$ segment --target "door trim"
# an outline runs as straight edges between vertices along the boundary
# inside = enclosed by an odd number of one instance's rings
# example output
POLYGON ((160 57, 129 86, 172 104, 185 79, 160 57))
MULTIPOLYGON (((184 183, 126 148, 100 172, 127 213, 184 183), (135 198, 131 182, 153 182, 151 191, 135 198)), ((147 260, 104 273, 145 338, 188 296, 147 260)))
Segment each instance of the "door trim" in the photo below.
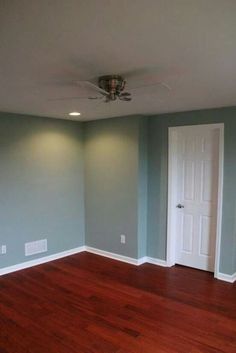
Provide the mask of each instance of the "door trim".
MULTIPOLYGON (((185 126, 180 126, 176 127, 169 127, 168 132, 168 192, 167 225, 167 250, 166 255, 167 265, 171 266, 175 265, 175 253, 176 249, 175 242, 176 237, 175 224, 175 206, 177 187, 176 188, 177 178, 177 156, 175 152, 177 149, 177 134, 178 128, 181 128, 185 126)), ((219 269, 220 259, 221 238, 222 218, 223 190, 223 182, 224 160, 224 126, 223 122, 218 124, 208 124, 188 125, 188 127, 193 126, 200 126, 208 128, 215 128, 219 129, 219 154, 218 187, 217 217, 216 236, 215 262, 214 271, 214 277, 218 278, 220 273, 219 269)))

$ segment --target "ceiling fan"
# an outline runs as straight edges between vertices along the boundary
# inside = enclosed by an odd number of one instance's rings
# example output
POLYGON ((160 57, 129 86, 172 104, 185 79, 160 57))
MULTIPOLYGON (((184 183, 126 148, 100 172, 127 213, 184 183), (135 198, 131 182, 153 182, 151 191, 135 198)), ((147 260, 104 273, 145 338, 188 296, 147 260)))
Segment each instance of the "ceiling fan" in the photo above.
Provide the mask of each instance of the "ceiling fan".
POLYGON ((118 99, 122 101, 131 101, 131 93, 127 92, 124 92, 125 87, 126 83, 125 79, 122 76, 118 75, 106 75, 104 76, 100 76, 98 79, 98 85, 95 84, 89 81, 78 81, 77 84, 82 85, 87 85, 100 95, 101 96, 88 96, 87 98, 92 100, 93 99, 100 99, 104 98, 104 102, 108 103, 108 102, 117 100, 118 99))
MULTIPOLYGON (((76 85, 77 85, 83 88, 88 88, 92 91, 94 91, 94 94, 83 96, 68 97, 53 99, 49 100, 63 100, 82 99, 97 100, 102 99, 105 103, 112 102, 118 100, 128 102, 132 101, 132 97, 131 93, 125 90, 127 82, 123 75, 114 74, 110 75, 99 76, 96 80, 97 84, 87 80, 79 81, 75 81, 76 85)), ((153 82, 145 82, 145 75, 141 78, 143 83, 137 87, 131 88, 130 87, 129 91, 139 90, 138 89, 152 86, 161 85, 165 87, 165 88, 169 90, 171 89, 168 84, 161 81, 153 82)), ((140 75, 136 72, 129 74, 124 75, 132 78, 140 75)))

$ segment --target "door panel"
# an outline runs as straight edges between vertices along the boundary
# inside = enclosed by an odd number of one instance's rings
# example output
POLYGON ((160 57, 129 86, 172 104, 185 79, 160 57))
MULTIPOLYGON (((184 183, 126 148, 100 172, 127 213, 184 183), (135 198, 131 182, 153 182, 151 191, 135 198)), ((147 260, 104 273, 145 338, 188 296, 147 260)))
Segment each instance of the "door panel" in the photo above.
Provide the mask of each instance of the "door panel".
POLYGON ((176 263, 201 269, 210 271, 214 271, 215 244, 216 236, 217 198, 218 178, 219 144, 219 130, 215 128, 198 126, 178 128, 178 145, 177 152, 178 156, 177 167, 177 204, 183 205, 185 208, 176 208, 176 227, 177 231, 176 248, 176 263))
POLYGON ((195 184, 194 182, 195 166, 193 162, 192 161, 184 160, 183 161, 183 192, 184 194, 183 199, 188 200, 190 201, 194 199, 195 184))
POLYGON ((181 216, 182 220, 182 227, 181 231, 182 237, 181 241, 182 247, 182 251, 191 254, 193 250, 193 216, 190 214, 184 214, 184 212, 181 216))
POLYGON ((212 218, 207 216, 200 216, 200 240, 199 242, 200 246, 199 251, 199 255, 207 256, 211 256, 211 228, 212 218))

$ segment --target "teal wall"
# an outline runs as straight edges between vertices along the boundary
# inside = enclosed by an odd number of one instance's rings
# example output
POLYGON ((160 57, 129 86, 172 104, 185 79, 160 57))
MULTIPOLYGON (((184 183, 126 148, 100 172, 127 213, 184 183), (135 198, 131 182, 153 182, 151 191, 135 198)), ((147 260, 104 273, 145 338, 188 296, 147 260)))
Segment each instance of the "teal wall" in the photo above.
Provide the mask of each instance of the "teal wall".
POLYGON ((226 108, 146 117, 137 116, 107 119, 85 123, 1 113, 0 118, 0 192, 1 196, 0 209, 0 245, 7 244, 7 254, 0 256, 0 267, 5 267, 36 258, 41 256, 24 257, 24 243, 30 241, 44 238, 48 238, 48 255, 80 246, 84 244, 104 250, 135 258, 146 256, 162 259, 166 259, 167 191, 168 127, 194 124, 225 123, 224 182, 224 188, 220 272, 228 274, 236 273, 236 108, 226 108), (126 245, 120 243, 120 234, 126 234, 126 245))
POLYGON ((81 124, 68 121, 1 113, 0 118, 0 193, 1 197, 0 204, 0 245, 7 244, 7 255, 0 255, 0 268, 12 265, 80 246, 84 244, 84 200, 83 177, 83 140, 81 124), (28 257, 24 257, 24 242, 48 238, 48 253, 28 257))
POLYGON ((148 134, 148 154, 149 158, 148 165, 148 231, 147 252, 148 256, 156 257, 162 259, 166 259, 166 241, 167 219, 167 171, 168 149, 168 127, 185 125, 215 123, 224 123, 225 128, 224 165, 223 211, 222 228, 222 237, 220 263, 220 272, 228 274, 233 274, 236 270, 236 108, 225 108, 223 109, 217 109, 189 112, 170 114, 155 116, 149 118, 148 134))
POLYGON ((86 224, 86 245, 131 257, 137 258, 138 254, 138 241, 137 237, 138 229, 138 184, 139 180, 138 176, 139 162, 139 131, 140 117, 121 117, 123 118, 108 119, 86 123, 85 130, 85 184, 86 196, 85 200, 86 224), (120 244, 120 234, 126 234, 126 244, 120 244))
POLYGON ((144 118, 141 118, 139 124, 138 158, 139 163, 138 170, 138 258, 140 258, 147 255, 147 220, 148 184, 148 148, 147 150, 148 144, 147 136, 148 130, 148 119, 144 118))

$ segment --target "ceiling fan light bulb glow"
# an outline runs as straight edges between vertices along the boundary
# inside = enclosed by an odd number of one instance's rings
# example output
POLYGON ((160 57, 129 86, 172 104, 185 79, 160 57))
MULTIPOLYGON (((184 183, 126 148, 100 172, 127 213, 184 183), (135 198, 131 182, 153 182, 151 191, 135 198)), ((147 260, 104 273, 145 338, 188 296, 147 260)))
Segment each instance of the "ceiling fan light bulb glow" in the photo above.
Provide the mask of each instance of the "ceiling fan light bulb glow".
POLYGON ((70 112, 69 115, 72 116, 78 116, 82 114, 78 112, 77 112, 70 112))

